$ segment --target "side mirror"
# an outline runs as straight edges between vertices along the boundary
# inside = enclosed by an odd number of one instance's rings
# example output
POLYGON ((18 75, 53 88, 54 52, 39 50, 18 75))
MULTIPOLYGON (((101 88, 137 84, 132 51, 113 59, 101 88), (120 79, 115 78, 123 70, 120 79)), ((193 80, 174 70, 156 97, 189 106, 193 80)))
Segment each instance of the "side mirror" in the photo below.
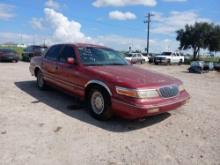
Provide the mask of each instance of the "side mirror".
POLYGON ((72 57, 68 57, 67 59, 67 63, 72 65, 75 64, 75 59, 72 57))

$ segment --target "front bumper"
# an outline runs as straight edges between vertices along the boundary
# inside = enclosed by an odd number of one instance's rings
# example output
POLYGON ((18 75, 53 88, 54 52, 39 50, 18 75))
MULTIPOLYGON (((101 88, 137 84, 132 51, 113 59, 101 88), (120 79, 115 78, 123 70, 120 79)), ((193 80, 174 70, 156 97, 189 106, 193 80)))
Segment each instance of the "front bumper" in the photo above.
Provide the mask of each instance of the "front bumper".
POLYGON ((168 63, 169 60, 167 59, 156 58, 155 60, 154 58, 154 62, 159 63, 168 63))
POLYGON ((176 109, 185 104, 188 99, 190 98, 189 94, 185 91, 183 92, 182 92, 177 96, 173 98, 165 99, 161 99, 160 101, 154 102, 147 101, 140 104, 133 104, 118 100, 113 98, 112 101, 112 108, 116 114, 124 118, 131 119, 143 118, 143 117, 156 115, 162 113, 176 109))

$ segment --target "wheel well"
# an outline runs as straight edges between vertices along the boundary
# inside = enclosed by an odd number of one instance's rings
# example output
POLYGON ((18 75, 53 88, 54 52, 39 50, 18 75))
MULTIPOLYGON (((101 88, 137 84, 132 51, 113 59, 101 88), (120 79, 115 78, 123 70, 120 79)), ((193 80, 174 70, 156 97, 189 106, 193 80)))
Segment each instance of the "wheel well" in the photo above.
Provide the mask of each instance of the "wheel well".
POLYGON ((106 92, 106 95, 107 93, 109 97, 111 97, 109 91, 103 86, 99 84, 93 83, 92 83, 88 85, 85 90, 85 100, 88 100, 89 94, 89 93, 91 90, 92 89, 96 88, 100 88, 106 92))
POLYGON ((37 66, 34 71, 35 78, 37 75, 38 71, 40 71, 40 70, 37 66))

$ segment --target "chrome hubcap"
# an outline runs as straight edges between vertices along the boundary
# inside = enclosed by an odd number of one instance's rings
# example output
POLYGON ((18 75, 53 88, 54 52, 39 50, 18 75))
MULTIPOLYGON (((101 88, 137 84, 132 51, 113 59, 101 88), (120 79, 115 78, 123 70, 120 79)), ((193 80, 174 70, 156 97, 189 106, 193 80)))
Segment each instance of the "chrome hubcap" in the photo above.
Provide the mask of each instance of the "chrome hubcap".
POLYGON ((99 91, 95 91, 92 95, 91 100, 91 104, 93 111, 97 114, 101 114, 103 112, 104 108, 104 99, 102 95, 99 91))

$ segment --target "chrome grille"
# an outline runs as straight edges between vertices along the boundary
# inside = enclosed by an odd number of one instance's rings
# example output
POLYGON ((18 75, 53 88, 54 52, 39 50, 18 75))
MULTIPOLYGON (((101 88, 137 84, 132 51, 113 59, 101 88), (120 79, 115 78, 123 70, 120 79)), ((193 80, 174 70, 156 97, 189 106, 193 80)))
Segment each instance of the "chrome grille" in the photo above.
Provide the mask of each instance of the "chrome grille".
POLYGON ((164 87, 159 89, 161 97, 168 98, 176 96, 179 92, 178 86, 166 86, 168 87, 164 87))

